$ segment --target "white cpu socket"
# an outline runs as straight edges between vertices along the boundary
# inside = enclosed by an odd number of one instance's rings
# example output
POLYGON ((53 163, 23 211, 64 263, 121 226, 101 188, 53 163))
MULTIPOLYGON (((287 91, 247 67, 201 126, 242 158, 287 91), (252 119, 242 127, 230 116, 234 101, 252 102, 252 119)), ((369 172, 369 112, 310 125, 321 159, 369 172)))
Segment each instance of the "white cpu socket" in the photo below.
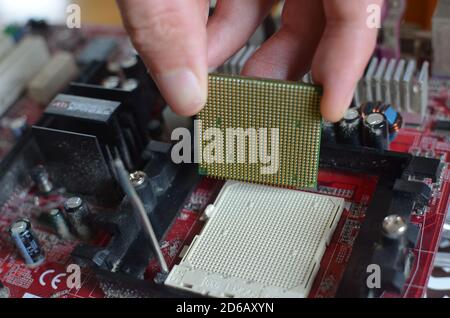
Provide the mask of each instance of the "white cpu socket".
POLYGON ((344 199, 299 191, 233 181, 227 181, 215 202, 206 209, 206 214, 209 218, 202 232, 195 238, 180 263, 173 268, 165 282, 167 285, 214 297, 256 298, 261 297, 307 297, 318 270, 325 250, 330 241, 344 207, 344 199))

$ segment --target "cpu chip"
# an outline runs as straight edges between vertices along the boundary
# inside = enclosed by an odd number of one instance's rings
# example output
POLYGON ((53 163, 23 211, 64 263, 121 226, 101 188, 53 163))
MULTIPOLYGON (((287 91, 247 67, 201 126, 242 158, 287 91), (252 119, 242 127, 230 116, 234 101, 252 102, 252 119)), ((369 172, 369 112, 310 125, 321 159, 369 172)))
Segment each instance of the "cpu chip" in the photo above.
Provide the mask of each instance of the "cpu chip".
POLYGON ((164 284, 205 295, 220 297, 258 298, 263 297, 307 297, 319 268, 322 257, 338 223, 345 204, 345 199, 295 190, 234 181, 228 181, 224 186, 214 204, 206 208, 206 214, 209 218, 202 232, 196 237, 179 264, 174 266, 164 284))
POLYGON ((293 188, 313 188, 317 184, 321 131, 321 121, 320 109, 321 87, 302 83, 219 75, 209 75, 209 94, 207 104, 198 116, 197 135, 197 155, 200 154, 199 167, 200 174, 223 179, 230 179, 293 188), (209 162, 204 154, 206 148, 211 150, 211 141, 223 138, 219 143, 221 150, 213 149, 213 155, 208 157, 209 162), (204 136, 213 129, 214 136, 204 136))

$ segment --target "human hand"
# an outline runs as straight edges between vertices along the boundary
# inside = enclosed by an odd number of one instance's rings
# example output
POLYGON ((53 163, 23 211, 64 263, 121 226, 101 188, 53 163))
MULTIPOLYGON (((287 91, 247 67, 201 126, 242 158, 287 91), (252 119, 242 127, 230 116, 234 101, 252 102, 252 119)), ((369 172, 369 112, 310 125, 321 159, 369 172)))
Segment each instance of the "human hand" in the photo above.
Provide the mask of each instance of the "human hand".
MULTIPOLYGON (((276 0, 219 0, 213 16, 208 19, 209 0, 117 0, 122 13, 124 24, 133 42, 166 100, 173 110, 181 115, 193 115, 200 111, 207 99, 207 69, 219 66, 243 46, 268 14, 276 0)), ((356 84, 362 75, 376 43, 377 30, 367 26, 367 7, 371 4, 382 5, 383 0, 286 0, 284 4, 281 29, 263 44, 248 61, 243 70, 243 75, 278 79, 297 80, 311 68, 314 81, 324 87, 321 109, 324 119, 334 122, 339 120, 351 102, 356 84)))

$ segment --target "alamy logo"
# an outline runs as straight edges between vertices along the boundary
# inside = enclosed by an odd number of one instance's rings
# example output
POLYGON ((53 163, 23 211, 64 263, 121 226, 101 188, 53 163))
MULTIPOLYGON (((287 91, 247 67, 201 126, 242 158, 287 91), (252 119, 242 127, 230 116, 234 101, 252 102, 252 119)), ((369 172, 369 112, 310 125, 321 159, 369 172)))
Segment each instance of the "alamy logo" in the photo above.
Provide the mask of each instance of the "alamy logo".
POLYGON ((366 284, 369 289, 372 289, 377 288, 377 289, 381 288, 381 269, 379 265, 375 264, 369 264, 366 269, 366 273, 370 274, 368 275, 366 280, 366 284))
MULTIPOLYGON (((224 129, 216 128, 210 128, 203 130, 201 120, 196 120, 194 124, 194 162, 199 164, 203 163, 210 164, 214 163, 225 164, 262 164, 260 170, 260 174, 276 174, 279 169, 279 150, 280 136, 278 128, 228 128, 224 129)), ((172 160, 176 163, 192 163, 191 148, 192 143, 191 132, 185 128, 177 128, 172 132, 171 139, 177 142, 172 149, 172 160)))
POLYGON ((66 11, 67 15, 66 22, 66 26, 70 29, 80 29, 81 27, 81 8, 79 5, 75 4, 70 4, 69 6, 68 4, 66 11))
POLYGON ((367 6, 366 12, 368 15, 366 22, 367 27, 371 29, 377 29, 381 28, 381 9, 380 5, 376 4, 371 4, 367 6))

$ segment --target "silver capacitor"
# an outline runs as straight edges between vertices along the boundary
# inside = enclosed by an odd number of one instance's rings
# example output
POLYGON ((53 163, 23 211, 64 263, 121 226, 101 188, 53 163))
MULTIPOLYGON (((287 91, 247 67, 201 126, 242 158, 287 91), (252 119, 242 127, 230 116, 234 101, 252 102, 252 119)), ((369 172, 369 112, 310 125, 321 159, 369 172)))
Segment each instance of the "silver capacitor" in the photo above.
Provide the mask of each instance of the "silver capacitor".
POLYGON ((356 146, 360 146, 362 137, 361 134, 361 116, 359 111, 355 108, 349 108, 344 114, 343 119, 339 122, 338 127, 338 138, 340 143, 356 146))
POLYGON ((139 67, 139 60, 137 56, 133 55, 131 56, 126 57, 119 62, 122 70, 127 78, 129 78, 136 77, 138 72, 139 67))
POLYGON ((0 280, 0 299, 5 299, 10 297, 10 291, 8 287, 6 287, 0 280))
POLYGON ((132 91, 136 90, 139 86, 140 82, 137 79, 131 78, 124 80, 121 85, 121 89, 127 91, 131 92, 132 91))
POLYGON ((328 144, 336 143, 337 141, 336 130, 335 123, 330 122, 326 121, 323 121, 322 126, 322 134, 321 138, 323 143, 330 143, 328 144))
POLYGON ((387 150, 389 147, 389 135, 388 124, 385 116, 381 113, 371 113, 365 118, 364 122, 363 137, 365 146, 374 148, 382 150, 387 150))
POLYGON ((115 89, 119 87, 121 82, 120 77, 113 75, 115 76, 109 76, 105 78, 101 81, 101 85, 105 88, 110 89, 115 89))
POLYGON ((50 222, 55 231, 58 235, 60 238, 68 240, 72 239, 73 237, 70 232, 70 229, 62 211, 57 208, 53 208, 55 209, 51 209, 48 213, 50 222))
POLYGON ((91 231, 88 225, 88 220, 90 213, 89 209, 86 203, 79 197, 71 197, 65 201, 64 206, 65 213, 74 233, 78 237, 83 240, 88 240, 91 236, 91 231))
POLYGON ((36 236, 32 230, 30 221, 24 218, 23 219, 19 219, 12 223, 9 229, 10 236, 18 250, 24 260, 25 264, 31 267, 36 267, 42 264, 45 260, 45 256, 36 236))

